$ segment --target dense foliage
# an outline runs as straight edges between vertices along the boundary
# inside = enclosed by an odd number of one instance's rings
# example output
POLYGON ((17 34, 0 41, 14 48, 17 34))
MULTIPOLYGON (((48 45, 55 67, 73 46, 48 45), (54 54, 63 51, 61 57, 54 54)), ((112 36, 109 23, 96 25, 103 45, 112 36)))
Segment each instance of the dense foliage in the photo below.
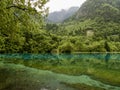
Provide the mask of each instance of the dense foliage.
POLYGON ((30 1, 32 0, 25 1, 27 0, 0 0, 0 18, 1 16, 0 23, 0 52, 3 53, 26 53, 32 53, 45 52, 50 50, 52 46, 51 44, 52 42, 50 35, 46 33, 44 29, 43 30, 44 25, 43 20, 43 15, 44 17, 46 13, 47 15, 47 7, 45 10, 44 6, 47 2, 47 0, 39 0, 35 2, 30 1), (38 10, 36 10, 36 8, 37 6, 38 10), (39 13, 38 11, 39 9, 39 13))
MULTIPOLYGON (((71 43, 72 47, 74 47, 73 51, 82 52, 120 52, 120 16, 120 0, 87 0, 81 7, 75 15, 71 18, 71 17, 68 19, 62 24, 47 24, 47 30, 55 34, 62 36, 63 39, 62 42, 64 41, 63 45, 66 43, 71 43)), ((64 48, 63 50, 65 50, 64 48)))
POLYGON ((0 18, 1 16, 0 23, 0 53, 51 53, 49 52, 56 53, 60 53, 81 52, 120 52, 120 16, 120 0, 87 0, 78 11, 74 16, 66 20, 65 21, 64 23, 60 24, 45 24, 44 19, 45 16, 47 12, 47 8, 45 9, 44 5, 46 4, 48 0, 39 0, 35 2, 28 0, 28 2, 24 2, 27 0, 0 0, 0 18), (35 7, 39 8, 39 11, 38 9, 37 11, 35 7))

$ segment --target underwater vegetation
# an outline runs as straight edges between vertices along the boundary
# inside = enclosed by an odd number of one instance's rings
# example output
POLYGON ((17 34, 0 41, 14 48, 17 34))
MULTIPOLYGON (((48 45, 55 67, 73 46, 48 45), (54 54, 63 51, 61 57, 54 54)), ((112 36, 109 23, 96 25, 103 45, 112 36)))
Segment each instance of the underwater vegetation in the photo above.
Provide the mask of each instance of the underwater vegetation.
MULTIPOLYGON (((111 53, 106 54, 100 53, 87 54, 80 53, 82 54, 63 54, 59 55, 51 54, 13 54, 6 54, 0 55, 0 62, 4 63, 5 64, 13 64, 13 68, 15 64, 16 65, 22 65, 27 67, 25 68, 32 68, 38 70, 39 73, 39 70, 48 71, 48 72, 51 71, 56 75, 53 77, 57 78, 54 80, 58 80, 61 75, 62 74, 67 76, 62 77, 62 79, 60 78, 60 86, 58 85, 60 87, 62 87, 61 84, 66 87, 72 88, 76 90, 98 90, 108 90, 108 86, 104 86, 104 85, 110 85, 109 90, 119 90, 120 84, 120 71, 119 73, 120 67, 120 55, 118 54, 109 54, 111 53), (100 86, 91 85, 89 84, 93 82, 86 81, 86 79, 89 78, 93 80, 96 80, 102 83, 104 83, 103 85, 101 83, 100 86), (81 83, 75 80, 77 79, 75 78, 80 77, 83 76, 82 78, 86 78, 82 81, 85 81, 87 82, 81 83), (72 81, 76 81, 74 82, 76 83, 71 83, 72 81), (119 87, 117 88, 112 87, 112 86, 119 87), (70 76, 74 76, 72 77, 70 79, 70 76), (84 76, 85 74, 85 77, 84 76)), ((7 74, 3 75, 0 74, 0 77, 4 77, 0 80, 4 80, 6 77, 10 77, 7 74)), ((11 73, 8 68, 7 72, 4 72, 7 70, 0 69, 1 72, 7 73, 11 73)), ((45 77, 43 78, 48 78, 53 80, 52 77, 45 77)), ((61 89, 64 90, 71 90, 69 89, 61 89)), ((53 89, 49 89, 52 90, 56 90, 55 88, 53 89)), ((79 81, 83 79, 78 79, 79 81)), ((38 74, 34 74, 35 76, 38 74)), ((3 84, 2 86, 4 86, 3 84)), ((24 73, 24 70, 23 71, 24 73)))

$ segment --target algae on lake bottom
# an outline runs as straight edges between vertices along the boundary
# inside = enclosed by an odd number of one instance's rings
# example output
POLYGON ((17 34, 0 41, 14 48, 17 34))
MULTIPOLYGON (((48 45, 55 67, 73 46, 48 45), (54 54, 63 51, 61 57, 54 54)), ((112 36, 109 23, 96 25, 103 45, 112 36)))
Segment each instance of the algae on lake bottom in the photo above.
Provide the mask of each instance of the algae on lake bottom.
MULTIPOLYGON (((64 90, 79 90, 75 87, 71 87, 71 86, 79 83, 79 84, 83 84, 87 85, 85 86, 86 88, 93 87, 93 88, 96 87, 98 88, 98 90, 102 89, 111 90, 119 90, 120 88, 120 87, 113 86, 105 84, 99 81, 91 79, 90 77, 86 75, 82 75, 78 76, 69 75, 54 73, 50 71, 45 70, 41 70, 33 68, 26 67, 22 65, 10 64, 5 63, 0 63, 0 73, 1 71, 0 75, 2 79, 1 79, 2 81, 0 83, 0 90, 34 90, 39 90, 43 88, 47 88, 49 90, 57 90, 55 89, 64 90)), ((85 90, 84 88, 83 90, 85 90)))

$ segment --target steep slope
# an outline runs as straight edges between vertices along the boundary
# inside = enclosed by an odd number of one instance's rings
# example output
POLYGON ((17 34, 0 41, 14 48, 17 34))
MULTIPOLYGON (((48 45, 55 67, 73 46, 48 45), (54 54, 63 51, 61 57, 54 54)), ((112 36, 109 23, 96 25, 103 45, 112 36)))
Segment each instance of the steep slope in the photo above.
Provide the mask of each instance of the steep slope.
POLYGON ((93 19, 99 17, 103 18, 105 21, 112 21, 110 20, 114 21, 118 21, 116 22, 120 21, 120 16, 119 18, 120 14, 120 0, 87 0, 81 7, 76 14, 74 19, 85 18, 86 19, 90 18, 93 19))
POLYGON ((120 20, 120 0, 86 0, 76 13, 76 14, 72 16, 72 17, 67 20, 66 21, 64 25, 67 29, 68 28, 70 29, 66 31, 69 31, 69 33, 75 32, 74 35, 87 34, 85 33, 89 30, 93 30, 91 31, 95 33, 93 34, 98 36, 97 37, 99 36, 103 38, 107 38, 105 37, 108 36, 112 37, 112 35, 118 35, 115 37, 119 37, 120 35, 120 26, 119 28, 120 20))
POLYGON ((66 10, 62 9, 64 10, 54 12, 49 14, 47 18, 49 20, 47 21, 54 22, 61 22, 68 18, 74 14, 75 14, 75 12, 80 8, 78 7, 71 7, 70 9, 66 10))
POLYGON ((56 24, 50 25, 48 24, 47 26, 49 31, 60 36, 62 36, 64 41, 61 41, 60 44, 61 45, 59 48, 63 47, 64 48, 62 49, 67 51, 71 49, 71 50, 79 52, 83 51, 84 52, 107 52, 120 52, 120 0, 86 0, 76 13, 74 15, 67 19, 61 24, 55 25, 56 24), (73 47, 75 47, 74 50, 73 49, 73 47), (61 44, 62 43, 64 44, 61 44))

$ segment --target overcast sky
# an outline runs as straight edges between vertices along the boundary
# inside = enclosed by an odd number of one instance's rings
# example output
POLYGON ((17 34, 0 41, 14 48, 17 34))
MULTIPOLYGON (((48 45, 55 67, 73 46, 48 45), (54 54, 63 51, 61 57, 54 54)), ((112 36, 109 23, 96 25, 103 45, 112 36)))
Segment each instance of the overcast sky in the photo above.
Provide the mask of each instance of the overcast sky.
POLYGON ((60 11, 62 9, 67 9, 73 6, 79 6, 79 8, 81 4, 87 0, 50 0, 47 4, 46 6, 49 7, 49 11, 51 12, 56 11, 60 11))

